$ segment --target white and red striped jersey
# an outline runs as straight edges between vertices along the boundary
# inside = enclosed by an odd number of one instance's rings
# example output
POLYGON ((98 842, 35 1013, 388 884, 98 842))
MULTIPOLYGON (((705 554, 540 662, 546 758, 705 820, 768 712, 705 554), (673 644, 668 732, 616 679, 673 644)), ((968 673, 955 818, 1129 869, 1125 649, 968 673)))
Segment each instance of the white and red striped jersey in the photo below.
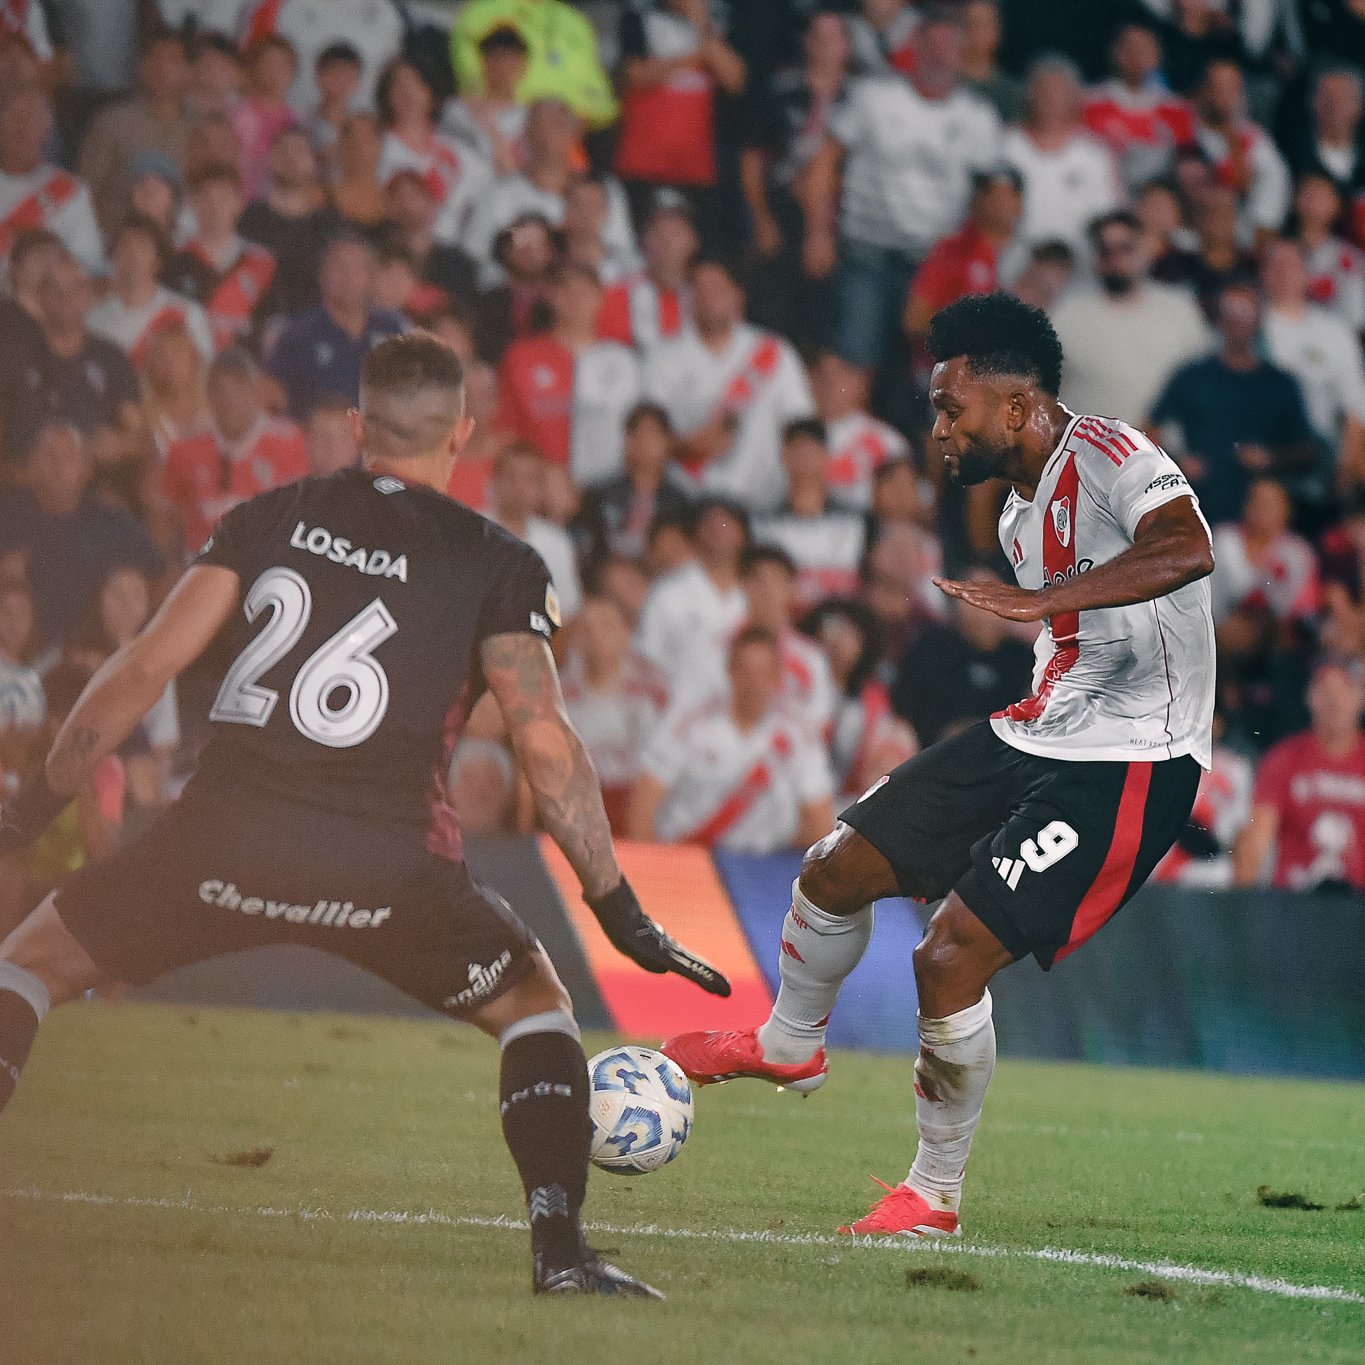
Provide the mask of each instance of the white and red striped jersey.
POLYGON ((1242 528, 1235 523, 1216 526, 1213 532, 1215 568, 1210 580, 1212 616, 1218 624, 1238 609, 1267 610, 1278 620, 1287 621, 1313 616, 1319 608, 1320 588, 1315 554, 1308 542, 1292 532, 1284 532, 1252 562, 1242 528))
POLYGON ((755 511, 779 506, 786 489, 781 461, 782 429, 787 422, 813 414, 814 404, 803 363, 789 342, 775 334, 741 322, 720 352, 713 351, 690 325, 646 354, 643 367, 643 395, 664 407, 679 434, 689 436, 721 416, 734 422, 734 435, 728 451, 704 465, 696 476, 700 489, 732 497, 755 511))
POLYGON ((440 134, 434 135, 431 147, 425 150, 414 149, 392 132, 386 132, 382 141, 377 173, 379 183, 386 186, 399 171, 413 171, 425 181, 435 203, 439 206, 431 234, 436 240, 448 245, 459 244, 475 203, 491 185, 494 177, 491 167, 471 149, 440 134))
MULTIPOLYGON (((1095 761, 1159 760, 1190 754, 1206 769, 1210 763, 1215 667, 1209 580, 1204 578, 1156 600, 1124 606, 1053 615, 1037 637, 1033 695, 993 716, 991 724, 1000 739, 1023 751, 1057 759, 1095 761)), ((1011 489, 999 521, 1000 542, 1020 585, 1033 590, 1082 574, 1130 549, 1141 518, 1174 499, 1195 497, 1185 476, 1167 454, 1135 428, 1111 418, 1073 415, 1043 471, 1031 502, 1011 489)))
POLYGON ((15 240, 22 231, 43 228, 54 233, 83 266, 92 271, 102 269, 104 254, 102 237, 96 220, 89 190, 84 181, 57 166, 45 164, 23 175, 13 175, 0 171, 0 261, 7 261, 15 240))
POLYGON ((644 273, 636 274, 606 289, 597 325, 599 336, 644 351, 669 338, 677 336, 691 316, 690 298, 686 292, 662 289, 644 273))
POLYGON ((1213 165, 1217 183, 1234 189, 1242 201, 1243 216, 1248 227, 1279 232, 1290 208, 1291 177, 1283 156, 1267 133, 1250 120, 1242 120, 1227 136, 1198 121, 1195 139, 1213 165))
POLYGON ((727 705, 709 704, 674 712, 644 754, 643 771, 660 782, 668 791, 656 814, 656 834, 662 841, 696 843, 760 855, 793 846, 797 838, 802 807, 832 796, 834 784, 824 746, 791 711, 779 703, 749 732, 738 730, 727 705))
POLYGON ((871 506, 873 478, 878 468, 889 459, 903 458, 909 456, 909 446, 898 430, 862 411, 856 411, 826 422, 826 438, 830 456, 828 479, 832 493, 847 505, 865 510, 871 506))
POLYGON ((1170 170, 1175 149, 1193 143, 1195 134, 1195 117, 1190 103, 1154 81, 1137 92, 1115 78, 1094 88, 1084 103, 1082 117, 1089 131, 1108 145, 1118 164, 1120 174, 1129 189, 1134 190, 1170 170))
POLYGON ((157 332, 171 326, 183 325, 205 358, 210 360, 215 353, 212 332, 201 306, 159 285, 148 303, 136 308, 127 305, 111 292, 92 308, 87 317, 89 331, 108 340, 122 349, 136 367, 140 368, 148 341, 157 332))
POLYGON ((669 704, 668 680, 661 670, 638 655, 629 655, 613 687, 603 690, 592 688, 580 653, 570 652, 559 672, 566 710, 592 761, 604 789, 629 787, 640 774, 643 755, 656 732, 669 704))
POLYGON ((1365 331, 1365 253, 1344 239, 1332 237, 1305 255, 1309 276, 1309 297, 1314 302, 1329 308, 1336 313, 1356 332, 1365 331))
POLYGON ((798 516, 788 509, 754 520, 755 541, 779 546, 789 554, 797 567, 797 609, 802 612, 828 597, 856 595, 859 585, 859 571, 866 548, 867 524, 863 514, 832 505, 820 516, 798 516))

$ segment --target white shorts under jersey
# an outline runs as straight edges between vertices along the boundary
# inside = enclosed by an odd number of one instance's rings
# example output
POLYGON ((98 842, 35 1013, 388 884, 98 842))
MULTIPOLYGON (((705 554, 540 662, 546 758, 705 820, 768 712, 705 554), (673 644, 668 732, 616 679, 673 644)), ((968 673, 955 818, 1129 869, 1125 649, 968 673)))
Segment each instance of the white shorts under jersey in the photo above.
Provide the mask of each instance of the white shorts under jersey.
MULTIPOLYGON (((1202 579, 1152 602, 1052 616, 1037 638, 1033 695, 991 718, 999 738, 1022 751, 1065 760, 1106 761, 1162 760, 1188 754, 1209 768, 1215 678, 1214 639, 1208 579, 1202 579)), ((1108 417, 1074 416, 1047 463, 1032 502, 1011 491, 999 522, 1000 541, 1021 586, 1035 590, 1113 559, 1132 546, 1137 525, 1151 510, 1176 499, 1194 497, 1186 478, 1168 455, 1134 428, 1108 417)))

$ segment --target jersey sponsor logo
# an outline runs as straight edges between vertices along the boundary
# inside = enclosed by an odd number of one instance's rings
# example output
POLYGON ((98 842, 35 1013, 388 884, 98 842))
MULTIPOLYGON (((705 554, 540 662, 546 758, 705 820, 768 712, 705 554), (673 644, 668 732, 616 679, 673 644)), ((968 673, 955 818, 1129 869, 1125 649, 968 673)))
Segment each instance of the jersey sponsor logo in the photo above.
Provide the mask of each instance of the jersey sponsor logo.
POLYGON ((1178 488, 1188 488, 1188 482, 1183 474, 1176 472, 1169 472, 1160 475, 1152 480, 1144 490, 1144 494, 1178 488))
POLYGON ((405 554, 394 557, 390 551, 383 549, 368 550, 353 545, 349 539, 337 536, 323 527, 307 528, 301 520, 296 526, 290 540, 290 545, 346 567, 351 567, 370 576, 396 578, 406 583, 408 572, 408 562, 405 554))
POLYGON ((505 949, 496 960, 485 967, 476 963, 470 964, 468 971, 469 987, 445 999, 443 1007, 449 1009, 460 1009, 490 994, 496 987, 512 961, 511 952, 505 949))
POLYGON ((403 491, 406 486, 400 479, 392 476, 384 475, 374 480, 373 487, 382 494, 387 495, 403 491))
POLYGON ((1050 508, 1055 530, 1059 544, 1064 548, 1068 547, 1071 541, 1072 525, 1070 499, 1066 496, 1053 501, 1050 508))
POLYGON ((198 898, 205 904, 234 911, 247 916, 261 916, 266 919, 337 929, 379 928, 392 914, 392 907, 356 908, 352 902, 322 899, 309 904, 243 894, 233 882, 207 878, 198 886, 198 898))
POLYGON ((1059 570, 1050 574, 1045 571, 1043 577, 1045 586, 1060 584, 1094 567, 1094 561, 1089 558, 1084 558, 1074 563, 1066 566, 1064 570, 1059 570))

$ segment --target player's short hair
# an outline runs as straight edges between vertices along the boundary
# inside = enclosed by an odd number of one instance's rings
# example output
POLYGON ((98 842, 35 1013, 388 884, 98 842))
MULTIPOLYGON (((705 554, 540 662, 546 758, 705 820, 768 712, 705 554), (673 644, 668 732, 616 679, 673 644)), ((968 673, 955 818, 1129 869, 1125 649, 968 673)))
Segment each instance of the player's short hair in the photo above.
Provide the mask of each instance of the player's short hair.
POLYGON ((416 332, 387 339, 373 348, 364 359, 360 388, 361 408, 367 422, 378 428, 378 439, 393 457, 424 454, 438 446, 464 411, 464 368, 453 348, 428 333, 416 332))
POLYGON ((782 441, 784 446, 799 439, 809 439, 826 446, 828 440, 826 424, 819 417, 804 417, 787 422, 782 428, 782 441))
POLYGON ((748 546, 742 553, 739 566, 741 576, 746 576, 755 569, 764 565, 773 565, 781 569, 793 582, 798 575, 798 568, 792 556, 782 547, 773 543, 756 543, 748 546))
POLYGON ((1012 296, 999 291, 989 294, 965 296, 941 310, 932 319, 927 339, 927 348, 936 363, 962 356, 975 374, 999 376, 1024 376, 1046 393, 1056 398, 1060 390, 1063 361, 1062 346, 1046 313, 1012 296))

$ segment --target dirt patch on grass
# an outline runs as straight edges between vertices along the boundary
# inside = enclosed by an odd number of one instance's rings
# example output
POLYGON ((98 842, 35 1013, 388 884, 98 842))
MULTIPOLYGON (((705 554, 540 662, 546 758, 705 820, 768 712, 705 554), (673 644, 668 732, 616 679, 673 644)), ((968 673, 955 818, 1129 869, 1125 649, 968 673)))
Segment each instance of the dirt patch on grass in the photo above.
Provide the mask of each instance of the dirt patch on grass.
POLYGON ((905 1272, 905 1282, 908 1289, 931 1288, 944 1289, 955 1292, 975 1292, 982 1288, 981 1282, 973 1275, 965 1271, 940 1267, 909 1267, 905 1272))

